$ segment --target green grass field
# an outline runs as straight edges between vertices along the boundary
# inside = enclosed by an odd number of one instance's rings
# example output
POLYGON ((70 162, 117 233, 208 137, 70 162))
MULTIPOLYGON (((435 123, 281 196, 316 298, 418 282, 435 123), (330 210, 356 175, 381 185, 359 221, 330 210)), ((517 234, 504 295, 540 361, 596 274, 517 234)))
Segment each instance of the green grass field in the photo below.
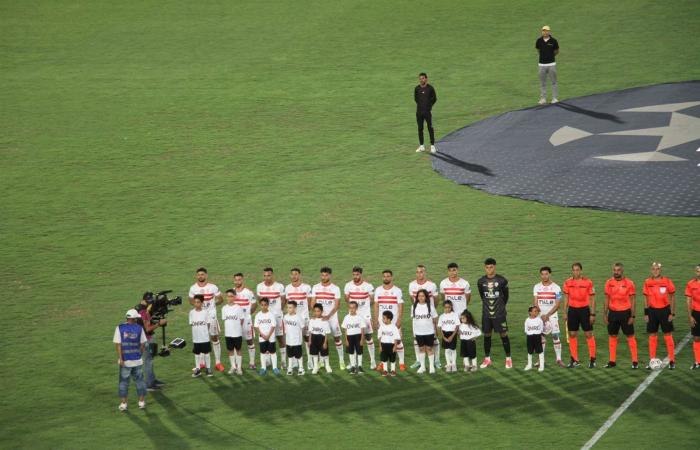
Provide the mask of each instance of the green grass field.
MULTIPOLYGON (((521 327, 540 265, 552 265, 556 281, 562 282, 572 261, 580 260, 600 291, 614 261, 624 261, 627 273, 640 287, 652 260, 660 260, 680 289, 691 276, 700 248, 698 219, 655 217, 557 207, 494 196, 452 183, 432 171, 428 156, 414 154, 416 142, 412 91, 418 71, 428 71, 439 97, 434 113, 439 137, 484 117, 534 104, 538 97, 534 43, 541 25, 549 23, 562 48, 559 59, 560 99, 635 86, 700 78, 699 47, 700 12, 696 1, 568 1, 303 2, 3 1, 0 7, 0 283, 6 295, 0 364, 5 391, 0 402, 1 448, 392 448, 580 448, 648 374, 627 369, 629 358, 625 342, 618 351, 621 367, 615 370, 522 372, 526 355, 521 327), (416 263, 426 263, 434 280, 442 279, 447 262, 459 261, 464 276, 474 284, 485 256, 494 256, 511 283, 510 314, 515 370, 502 370, 502 348, 495 338, 493 355, 499 367, 474 374, 440 374, 430 378, 404 373, 396 379, 339 374, 300 378, 246 376, 191 380, 191 347, 155 362, 158 375, 169 384, 164 392, 149 396, 147 412, 118 413, 113 330, 143 291, 170 288, 185 296, 197 266, 208 266, 212 281, 228 289, 233 272, 246 272, 250 288, 260 281, 263 266, 272 265, 282 277, 292 265, 303 268, 307 282, 316 282, 319 266, 332 265, 338 285, 349 279, 352 265, 362 264, 370 281, 378 284, 382 268, 393 268, 399 286, 406 290, 416 263)), ((688 370, 693 354, 688 346, 678 355, 679 370, 664 372, 598 443, 598 448, 696 448, 700 380, 688 370)), ((170 314, 169 335, 190 338, 185 305, 170 314)), ((599 360, 608 358, 605 331, 597 326, 599 360)), ((676 341, 688 333, 687 321, 679 306, 676 341)), ((642 318, 637 322, 641 360, 647 360, 642 318)))

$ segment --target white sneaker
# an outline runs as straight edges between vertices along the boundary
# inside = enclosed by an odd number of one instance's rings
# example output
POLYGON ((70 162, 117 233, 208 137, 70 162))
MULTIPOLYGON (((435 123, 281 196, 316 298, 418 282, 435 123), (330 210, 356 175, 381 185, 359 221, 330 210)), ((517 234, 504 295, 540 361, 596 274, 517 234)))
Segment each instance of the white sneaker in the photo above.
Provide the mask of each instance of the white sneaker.
POLYGON ((431 145, 430 149, 430 153, 433 154, 437 153, 437 150, 435 146, 433 145, 431 145))
POLYGON ((119 411, 127 411, 128 408, 127 403, 120 403, 119 408, 118 406, 119 411))
POLYGON ((430 366, 432 367, 429 367, 429 372, 430 374, 434 374, 436 371, 434 366, 430 366))
POLYGON ((543 105, 546 104, 546 99, 544 98, 540 98, 538 102, 539 105, 543 105))
POLYGON ((238 375, 242 375, 242 373, 243 373, 241 368, 239 366, 236 371, 237 376, 238 375))
POLYGON ((465 364, 463 367, 464 372, 468 372, 469 370, 469 366, 465 364))
POLYGON ((471 367, 472 371, 476 372, 478 369, 478 367, 476 363, 474 363, 471 367))
POLYGON ((490 367, 488 366, 492 365, 492 362, 490 358, 485 358, 482 362, 480 366, 480 368, 484 369, 485 368, 490 367))
POLYGON ((332 373, 332 367, 331 369, 330 365, 328 365, 324 368, 326 369, 326 373, 332 373))
POLYGON ((505 368, 507 369, 511 369, 513 366, 512 359, 509 357, 507 357, 505 361, 505 368))
POLYGON ((300 367, 298 370, 297 375, 299 376, 303 376, 305 373, 304 369, 300 367))
POLYGON ((544 367, 545 366, 541 365, 538 370, 539 372, 543 372, 544 371, 544 367))
POLYGON ((139 401, 138 404, 139 409, 145 409, 146 405, 145 401, 139 401))
POLYGON ((425 372, 425 368, 424 366, 420 366, 416 372, 416 373, 420 374, 424 374, 425 372))
POLYGON ((421 145, 417 148, 416 153, 423 152, 425 151, 425 146, 423 145, 421 145))
POLYGON ((232 366, 228 372, 226 372, 230 375, 232 375, 236 373, 236 371, 235 367, 232 366))
POLYGON ((312 370, 312 374, 316 375, 316 373, 317 375, 319 371, 319 367, 314 367, 312 370))
POLYGON ((289 371, 288 369, 287 372, 286 372, 288 376, 289 376, 293 375, 293 371, 290 367, 289 371))
POLYGON ((527 364, 524 368, 523 370, 526 371, 532 370, 532 366, 531 364, 527 364))
POLYGON ((370 366, 370 370, 375 370, 377 367, 377 365, 373 363, 370 366))
POLYGON ((553 98, 551 101, 551 104, 555 104, 559 102, 557 98, 553 98))

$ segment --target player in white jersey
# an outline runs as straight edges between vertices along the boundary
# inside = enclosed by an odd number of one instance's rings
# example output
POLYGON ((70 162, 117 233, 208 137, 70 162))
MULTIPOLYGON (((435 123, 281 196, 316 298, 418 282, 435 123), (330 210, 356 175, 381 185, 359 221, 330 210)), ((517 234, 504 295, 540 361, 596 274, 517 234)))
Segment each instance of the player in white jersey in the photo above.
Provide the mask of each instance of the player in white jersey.
MULTIPOLYGON (((285 297, 287 302, 294 301, 297 305, 296 312, 308 322, 310 318, 310 304, 309 299, 311 295, 311 287, 307 284, 302 282, 301 275, 301 271, 298 267, 290 270, 290 281, 292 282, 285 287, 285 297)), ((304 344, 306 349, 308 364, 308 369, 312 371, 312 362, 310 356, 310 345, 308 328, 304 328, 304 344)))
POLYGON ((440 293, 442 296, 442 303, 446 300, 451 300, 453 307, 453 311, 459 316, 468 306, 471 300, 471 293, 470 284, 464 279, 459 277, 459 267, 457 263, 451 262, 447 267, 448 277, 441 281, 440 286, 440 293))
MULTIPOLYGON (((424 289, 430 294, 430 300, 433 304, 434 308, 438 309, 439 297, 438 289, 435 283, 428 279, 427 280, 426 273, 427 271, 425 265, 418 265, 416 268, 416 279, 409 284, 409 292, 413 302, 415 304, 417 292, 422 289, 424 289)), ((441 363, 439 358, 440 350, 440 340, 435 338, 433 348, 433 355, 435 355, 435 367, 439 370, 441 367, 441 363)), ((418 369, 421 364, 418 357, 420 353, 420 349, 414 337, 414 349, 416 357, 416 360, 414 364, 409 367, 412 369, 418 369)))
POLYGON ((323 308, 323 319, 327 321, 334 337, 336 349, 339 357, 339 366, 341 370, 345 370, 346 366, 344 360, 344 355, 343 346, 341 341, 342 331, 341 331, 337 313, 340 306, 340 288, 331 282, 332 269, 329 267, 323 267, 320 271, 321 282, 313 286, 311 295, 313 303, 319 303, 323 308))
POLYGON ((231 367, 228 374, 242 374, 242 357, 241 352, 244 330, 244 326, 247 315, 244 309, 236 303, 236 297, 234 288, 226 290, 227 304, 221 308, 221 315, 224 326, 224 331, 225 341, 229 356, 231 367))
MULTIPOLYGON (((384 311, 388 311, 392 312, 392 322, 399 330, 401 327, 404 307, 401 289, 393 284, 393 272, 387 269, 382 272, 382 286, 376 288, 374 295, 374 306, 375 328, 378 328, 378 321, 384 311)), ((404 348, 402 341, 399 340, 396 349, 399 359, 399 367, 400 371, 406 371, 404 348)), ((385 370, 383 367, 377 370, 385 370)))
POLYGON ((284 287, 281 283, 275 281, 273 268, 269 267, 263 268, 263 282, 259 283, 256 288, 256 293, 259 301, 263 297, 269 299, 269 310, 274 315, 277 320, 275 332, 279 342, 281 362, 282 370, 286 369, 286 345, 284 337, 283 316, 283 309, 286 302, 284 287))
POLYGON ((302 356, 302 346, 304 334, 308 334, 307 331, 308 317, 297 312, 297 303, 293 300, 288 300, 287 305, 287 314, 283 317, 285 332, 285 336, 287 347, 287 352, 289 359, 287 375, 293 375, 293 370, 296 366, 298 375, 304 375, 303 361, 302 356))
POLYGON ((247 343, 249 356, 249 369, 254 370, 256 369, 255 359, 256 355, 256 347, 254 341, 254 330, 252 317, 255 313, 257 308, 256 299, 254 293, 249 289, 245 285, 244 275, 240 272, 233 275, 233 281, 235 293, 235 303, 243 308, 246 314, 246 318, 243 326, 244 328, 243 336, 247 343))
POLYGON ((560 328, 558 320, 558 310, 561 302, 562 292, 559 286, 551 280, 551 267, 545 266, 540 269, 540 274, 541 282, 536 284, 533 289, 533 305, 538 306, 540 313, 540 317, 544 323, 544 332, 542 335, 542 352, 543 356, 546 344, 546 335, 551 334, 558 366, 564 367, 565 365, 562 360, 561 355, 561 351, 560 328))
POLYGON ((372 306, 371 306, 374 289, 372 285, 363 279, 363 271, 362 267, 356 266, 352 269, 352 280, 346 283, 344 288, 345 300, 348 305, 352 301, 356 302, 358 306, 357 314, 361 316, 366 321, 365 336, 365 340, 370 358, 370 369, 376 369, 375 346, 373 338, 372 315, 372 306))
POLYGON ((221 372, 225 370, 221 362, 221 345, 219 339, 220 329, 217 314, 217 306, 223 302, 223 297, 217 286, 208 282, 208 272, 206 268, 201 267, 195 272, 196 282, 190 287, 188 296, 190 304, 194 305, 194 296, 199 294, 204 297, 203 307, 210 315, 209 330, 210 338, 215 356, 215 369, 221 372))

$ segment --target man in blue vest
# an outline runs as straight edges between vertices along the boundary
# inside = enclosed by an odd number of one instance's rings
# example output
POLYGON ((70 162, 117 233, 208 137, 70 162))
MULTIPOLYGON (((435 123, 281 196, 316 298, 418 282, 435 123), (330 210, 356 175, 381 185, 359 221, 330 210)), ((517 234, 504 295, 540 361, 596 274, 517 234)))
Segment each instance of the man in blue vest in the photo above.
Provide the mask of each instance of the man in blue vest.
POLYGON ((118 355, 119 373, 119 396, 121 400, 119 407, 119 411, 127 411, 127 400, 129 381, 131 377, 134 380, 139 398, 138 405, 140 409, 144 409, 145 405, 146 385, 144 380, 143 365, 143 360, 142 358, 147 340, 143 327, 136 322, 140 318, 140 314, 134 309, 129 309, 126 314, 126 323, 119 324, 116 328, 113 340, 116 346, 116 350, 118 355))

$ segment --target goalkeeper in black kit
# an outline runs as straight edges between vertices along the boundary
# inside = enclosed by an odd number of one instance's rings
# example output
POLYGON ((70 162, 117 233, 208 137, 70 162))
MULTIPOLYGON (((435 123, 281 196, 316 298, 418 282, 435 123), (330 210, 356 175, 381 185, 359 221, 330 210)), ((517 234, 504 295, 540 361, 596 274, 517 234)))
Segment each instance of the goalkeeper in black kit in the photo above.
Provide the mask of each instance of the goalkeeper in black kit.
POLYGON ((484 347, 485 357, 480 367, 485 368, 492 365, 490 354, 492 339, 491 337, 494 330, 500 334, 506 357, 505 368, 509 369, 513 367, 512 363, 509 338, 508 334, 506 306, 509 298, 509 293, 508 282, 506 278, 496 273, 496 261, 492 258, 487 258, 484 263, 486 275, 481 277, 477 282, 478 290, 483 303, 482 322, 482 330, 484 337, 484 347))

